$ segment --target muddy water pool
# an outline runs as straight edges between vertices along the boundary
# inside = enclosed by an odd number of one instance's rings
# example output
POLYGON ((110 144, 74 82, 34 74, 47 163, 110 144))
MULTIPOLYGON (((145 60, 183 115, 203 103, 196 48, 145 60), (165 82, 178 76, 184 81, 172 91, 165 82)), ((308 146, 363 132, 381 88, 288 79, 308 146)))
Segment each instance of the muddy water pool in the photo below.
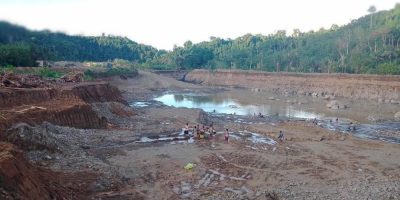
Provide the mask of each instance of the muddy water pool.
POLYGON ((282 118, 295 120, 302 119, 308 120, 317 119, 319 125, 324 128, 335 131, 352 134, 358 137, 384 141, 394 143, 400 143, 400 122, 394 121, 394 115, 400 106, 391 104, 386 104, 370 101, 366 101, 342 99, 335 99, 348 107, 345 109, 334 110, 326 107, 327 101, 322 98, 303 96, 288 97, 259 92, 254 92, 246 90, 234 90, 232 91, 224 91, 217 93, 197 93, 193 92, 189 93, 166 93, 153 99, 165 105, 169 106, 191 108, 199 108, 213 115, 235 115, 239 119, 238 123, 246 123, 245 119, 251 116, 258 116, 261 112, 261 115, 276 118, 282 118), (351 121, 356 128, 349 127, 351 121), (338 117, 338 123, 331 123, 336 121, 338 117))
POLYGON ((165 94, 161 96, 154 99, 154 100, 159 101, 166 105, 171 106, 177 107, 194 108, 198 108, 202 109, 206 112, 215 113, 225 114, 246 115, 257 115, 261 113, 261 115, 270 116, 279 116, 310 119, 323 117, 323 115, 304 109, 298 107, 291 104, 275 106, 271 103, 259 104, 248 104, 242 103, 235 99, 227 97, 228 98, 223 99, 210 95, 186 94, 165 94))
POLYGON ((400 111, 400 105, 359 100, 352 100, 336 98, 335 100, 340 102, 348 108, 344 109, 331 109, 325 106, 330 102, 322 98, 306 96, 289 96, 276 95, 265 92, 254 92, 247 90, 234 90, 230 91, 223 91, 216 93, 198 93, 194 92, 188 93, 176 93, 168 92, 153 99, 169 106, 192 108, 200 108, 207 112, 212 113, 246 115, 257 115, 260 113, 265 116, 270 116, 307 119, 338 118, 343 118, 362 123, 393 121, 395 113, 400 111))

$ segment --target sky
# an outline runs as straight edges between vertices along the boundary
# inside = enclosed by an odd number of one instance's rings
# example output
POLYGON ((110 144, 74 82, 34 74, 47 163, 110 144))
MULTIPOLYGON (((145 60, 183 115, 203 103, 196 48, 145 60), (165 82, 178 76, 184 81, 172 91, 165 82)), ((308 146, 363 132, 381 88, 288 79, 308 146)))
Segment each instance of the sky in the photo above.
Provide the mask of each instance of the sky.
POLYGON ((0 0, 0 20, 8 21, 35 30, 41 30, 45 29, 64 32, 68 34, 97 36, 103 33, 128 37, 137 42, 154 46, 159 49, 171 50, 174 45, 181 46, 185 41, 190 40, 195 43, 209 40, 210 36, 233 39, 248 33, 268 35, 279 30, 286 30, 289 34, 293 29, 298 28, 303 32, 320 29, 321 27, 330 28, 332 24, 343 25, 366 14, 369 7, 374 4, 378 11, 391 9, 399 0, 0 0))

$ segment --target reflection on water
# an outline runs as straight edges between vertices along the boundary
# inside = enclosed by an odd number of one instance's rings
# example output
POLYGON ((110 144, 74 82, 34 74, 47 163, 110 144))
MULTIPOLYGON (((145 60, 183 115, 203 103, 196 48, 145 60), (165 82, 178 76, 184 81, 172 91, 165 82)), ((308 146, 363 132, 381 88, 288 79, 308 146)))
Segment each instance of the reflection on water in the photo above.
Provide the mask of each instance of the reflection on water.
POLYGON ((225 114, 248 115, 252 115, 260 113, 264 115, 271 116, 280 116, 298 118, 303 118, 308 119, 321 117, 322 115, 306 111, 296 108, 291 105, 287 105, 273 106, 269 104, 253 105, 245 105, 238 102, 232 99, 226 98, 224 99, 216 98, 211 95, 182 94, 166 94, 161 96, 154 99, 154 100, 159 101, 166 105, 171 106, 177 107, 194 108, 198 108, 202 109, 207 112, 213 112, 225 114))

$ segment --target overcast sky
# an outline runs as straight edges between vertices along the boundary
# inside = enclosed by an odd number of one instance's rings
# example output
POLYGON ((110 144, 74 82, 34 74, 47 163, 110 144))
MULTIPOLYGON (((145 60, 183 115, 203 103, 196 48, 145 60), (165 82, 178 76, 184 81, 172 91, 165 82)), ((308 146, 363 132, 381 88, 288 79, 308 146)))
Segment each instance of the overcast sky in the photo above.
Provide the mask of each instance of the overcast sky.
POLYGON ((201 41, 208 40, 210 36, 225 38, 236 38, 247 33, 258 34, 269 34, 285 28, 289 33, 296 27, 303 31, 316 30, 322 27, 328 28, 333 24, 343 25, 366 14, 369 6, 374 5, 380 10, 392 9, 398 0, 254 0, 0 0, 0 19, 19 24, 35 30, 49 29, 55 31, 61 31, 70 34, 95 35, 101 35, 102 33, 125 36, 140 43, 148 44, 161 49, 172 49, 173 45, 182 45, 185 41, 190 40, 196 43, 201 41))

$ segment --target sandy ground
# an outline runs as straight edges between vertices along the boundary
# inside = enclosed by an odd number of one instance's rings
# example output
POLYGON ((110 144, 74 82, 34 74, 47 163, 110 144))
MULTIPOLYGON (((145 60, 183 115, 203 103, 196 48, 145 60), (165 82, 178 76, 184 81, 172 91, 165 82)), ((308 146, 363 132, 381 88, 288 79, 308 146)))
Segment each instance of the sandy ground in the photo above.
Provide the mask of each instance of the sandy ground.
MULTIPOLYGON (((289 140, 274 145, 250 142, 245 140, 232 138, 229 142, 224 141, 222 133, 208 140, 197 140, 193 143, 164 142, 143 144, 132 144, 120 149, 125 153, 108 158, 108 162, 117 168, 129 181, 120 191, 104 194, 103 198, 110 198, 177 199, 181 198, 196 199, 268 199, 270 195, 272 199, 308 199, 312 198, 321 199, 394 199, 399 198, 399 188, 400 170, 398 154, 400 149, 398 145, 357 139, 350 136, 344 136, 322 130, 310 124, 296 123, 284 123, 276 126, 264 125, 241 127, 249 131, 265 130, 257 133, 264 135, 273 135, 276 129, 284 130, 289 140), (182 167, 189 163, 195 163, 194 170, 186 170, 182 167)), ((233 133, 237 133, 241 130, 232 128, 233 133)), ((230 124, 225 126, 236 127, 230 124)))

